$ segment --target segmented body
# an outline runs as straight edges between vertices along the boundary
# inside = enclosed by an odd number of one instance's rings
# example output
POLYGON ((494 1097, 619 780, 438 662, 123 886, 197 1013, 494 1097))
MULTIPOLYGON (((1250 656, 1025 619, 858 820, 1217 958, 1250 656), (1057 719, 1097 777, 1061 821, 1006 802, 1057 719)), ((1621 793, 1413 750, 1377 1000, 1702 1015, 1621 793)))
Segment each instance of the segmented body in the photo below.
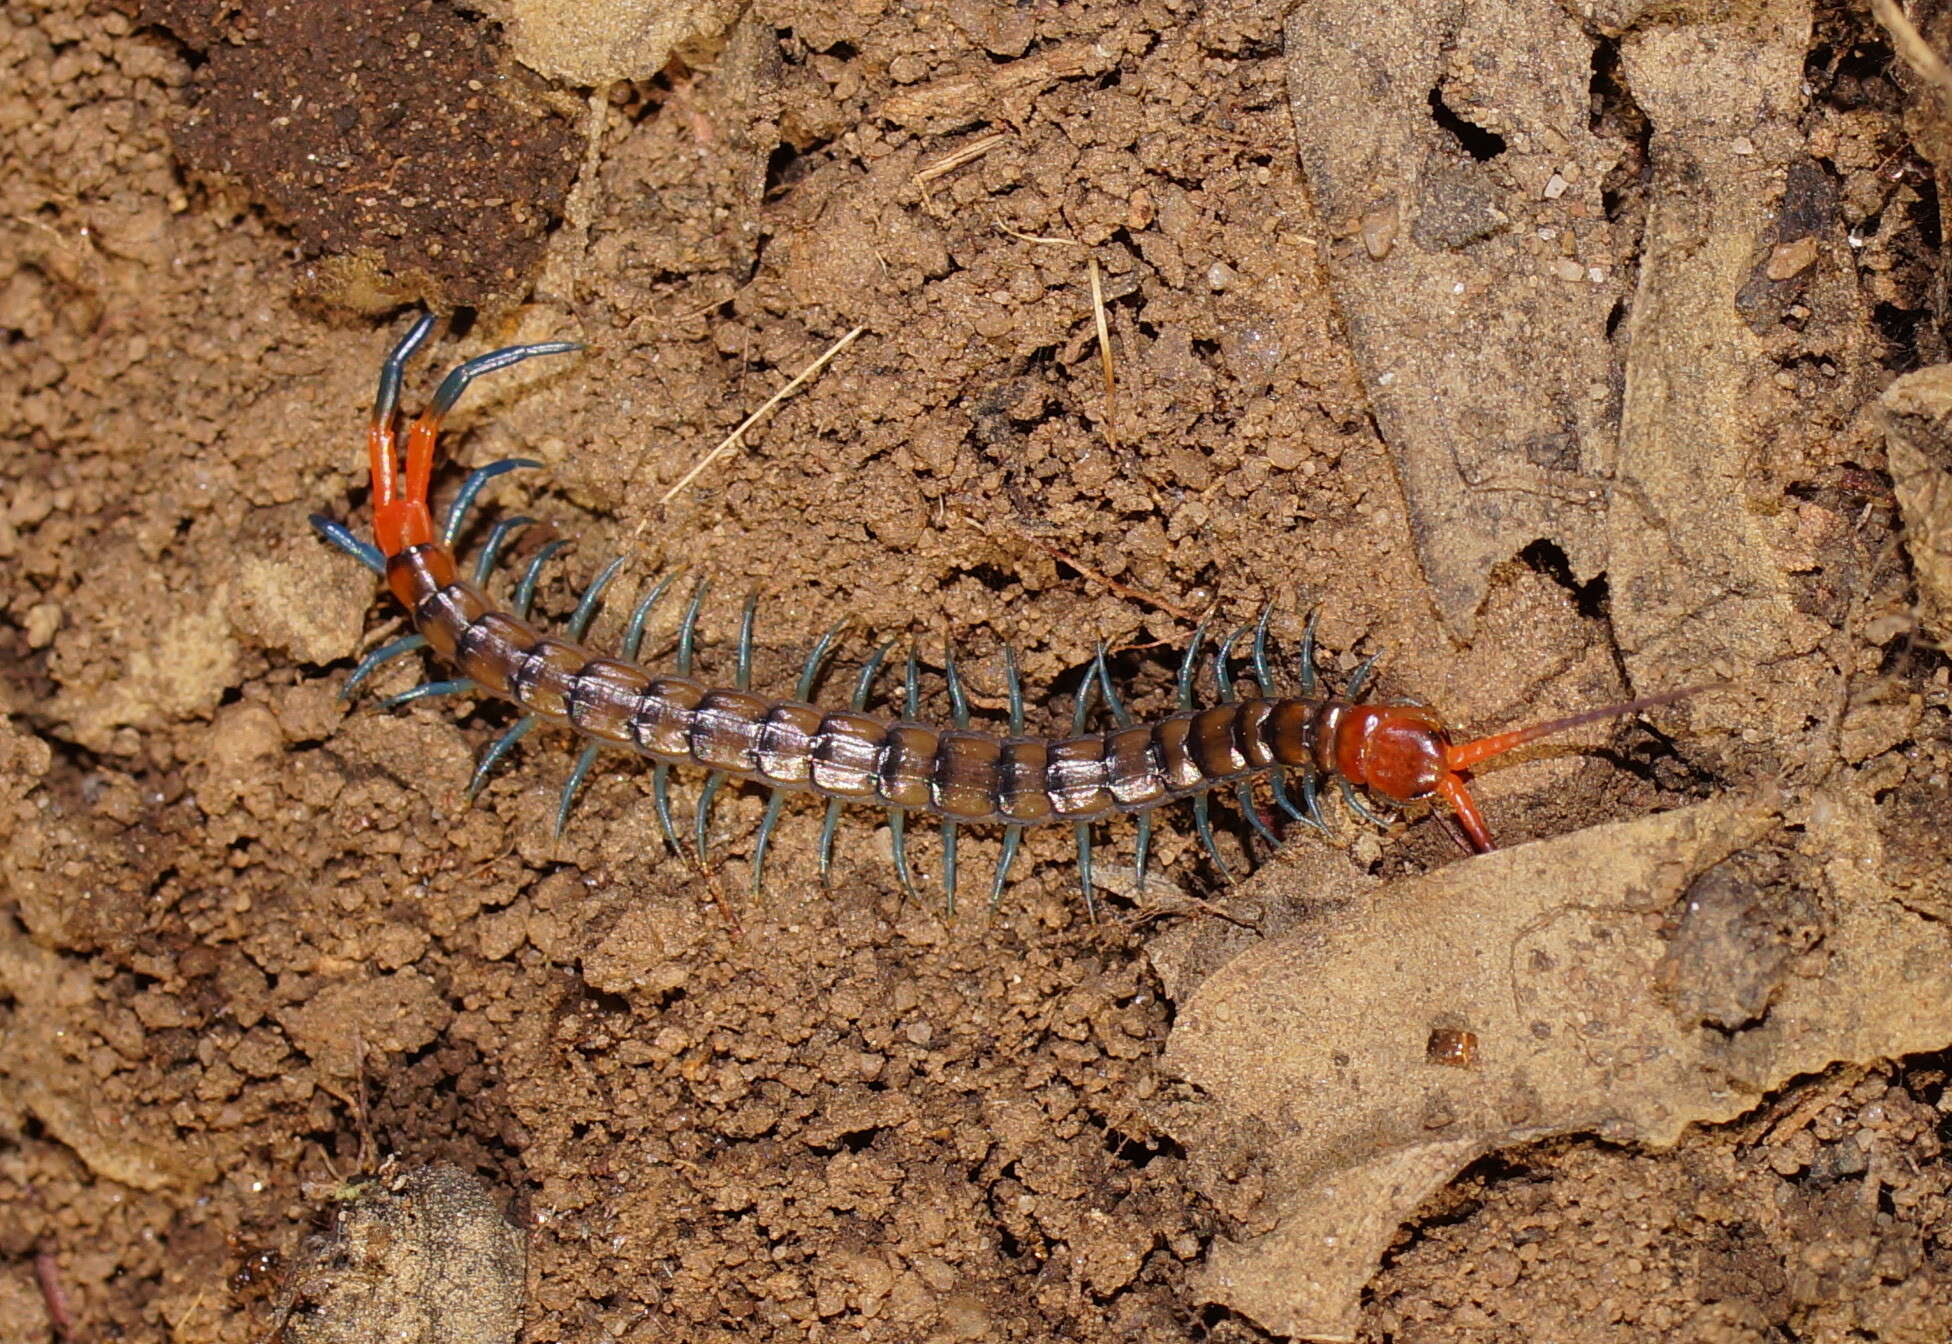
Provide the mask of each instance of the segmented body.
POLYGON ((1489 829, 1464 781, 1472 766, 1540 736, 1691 695, 1681 690, 1456 744, 1435 712, 1415 703, 1368 703, 1358 699, 1369 665, 1355 675, 1342 698, 1317 696, 1311 627, 1302 640, 1298 696, 1277 694, 1266 651, 1268 612, 1253 630, 1251 665, 1259 696, 1236 698, 1230 656, 1244 629, 1222 643, 1213 663, 1219 703, 1200 709, 1193 696, 1203 632, 1195 632, 1179 668, 1177 713, 1135 724, 1113 690, 1102 647, 1080 688, 1070 737, 1048 738, 1023 734, 1023 695, 1006 650, 1010 732, 998 734, 973 729, 952 657, 945 667, 955 726, 944 731, 919 722, 915 658, 910 656, 903 718, 866 712, 870 685, 887 645, 862 669, 848 710, 823 710, 809 700, 832 633, 807 656, 794 699, 767 697, 750 690, 753 602, 747 602, 739 640, 736 686, 713 686, 690 675, 702 583, 681 623, 675 672, 652 671, 635 661, 647 614, 670 580, 657 583, 636 605, 615 658, 580 642, 620 561, 605 567, 585 592, 562 637, 542 632, 526 619, 542 565, 561 542, 544 546, 504 609, 481 588, 508 531, 530 520, 506 519, 491 532, 472 580, 462 578, 452 548, 476 496, 489 480, 528 461, 496 462, 470 472, 437 534, 428 497, 441 419, 474 378, 528 359, 578 349, 562 341, 507 347, 453 369, 407 433, 403 463, 396 426, 403 365, 432 332, 433 318, 423 316, 401 339, 383 366, 368 439, 374 494, 374 544, 320 515, 312 523, 330 541, 384 577, 417 631, 370 654, 347 682, 347 693, 389 659, 428 647, 458 675, 393 698, 476 691, 510 701, 523 716, 487 750, 475 785, 514 743, 540 722, 564 725, 588 741, 562 790, 558 829, 603 745, 621 746, 651 758, 658 816, 672 848, 682 848, 670 815, 667 772, 677 764, 709 772, 695 807, 695 851, 704 861, 711 800, 725 779, 746 780, 773 791, 753 849, 754 888, 785 794, 810 791, 829 800, 819 853, 824 876, 842 807, 853 802, 888 809, 897 872, 909 884, 903 826, 910 813, 931 816, 942 825, 944 884, 954 902, 957 827, 982 822, 1004 828, 991 898, 1000 893, 1025 827, 1068 822, 1076 837, 1081 884, 1090 902, 1092 823, 1123 813, 1138 816, 1135 866, 1143 885, 1152 810, 1190 798, 1198 836, 1217 867, 1226 870, 1208 820, 1208 794, 1231 787, 1252 829, 1275 842, 1251 795, 1260 780, 1286 817, 1325 830, 1318 786, 1332 779, 1353 811, 1377 822, 1356 789, 1396 804, 1441 798, 1471 851, 1493 848, 1489 829), (1115 725, 1102 733, 1085 731, 1093 690, 1101 691, 1115 725), (1300 807, 1285 792, 1289 776, 1300 783, 1300 807))
POLYGON ((845 802, 876 803, 959 822, 1016 825, 1089 821, 1151 809, 1285 766, 1308 775, 1334 772, 1361 744, 1343 739, 1372 720, 1347 701, 1317 698, 1247 698, 1100 733, 1052 739, 950 729, 856 711, 836 711, 647 669, 543 632, 502 609, 461 576, 447 549, 431 543, 406 550, 388 561, 388 578, 431 648, 465 678, 541 719, 663 762, 692 765, 779 789, 808 791, 845 802))

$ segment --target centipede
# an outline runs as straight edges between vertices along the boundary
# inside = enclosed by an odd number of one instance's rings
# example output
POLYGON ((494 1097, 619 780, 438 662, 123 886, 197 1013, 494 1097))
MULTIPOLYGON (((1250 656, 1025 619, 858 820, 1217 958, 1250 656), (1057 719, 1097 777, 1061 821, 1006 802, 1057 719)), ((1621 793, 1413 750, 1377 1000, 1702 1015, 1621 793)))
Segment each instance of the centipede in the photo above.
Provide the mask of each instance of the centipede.
POLYGON ((696 672, 697 630, 709 580, 694 579, 668 670, 639 661, 648 620, 679 574, 648 581, 612 654, 584 642, 603 595, 624 564, 613 559, 586 585, 560 634, 540 629, 531 611, 545 563, 567 542, 551 539, 531 560, 505 606, 488 595, 489 577, 512 534, 536 521, 520 514, 494 523, 467 575, 454 549, 483 488, 503 473, 542 465, 519 457, 490 462, 467 473, 437 528, 430 498, 442 422, 474 380, 532 359, 576 353, 580 343, 552 341, 505 346, 455 365, 401 435, 400 400, 407 366, 436 328, 433 314, 420 315, 383 359, 367 439, 371 484, 372 540, 324 514, 310 518, 319 535, 381 578, 413 630, 372 650, 355 666, 343 690, 348 697, 386 663, 424 651, 445 674, 387 699, 390 707, 433 696, 475 695, 508 703, 518 716, 482 753, 468 790, 472 798, 498 763, 538 725, 568 729, 583 745, 561 791, 555 822, 559 834, 602 751, 618 749, 650 760, 654 806, 665 844, 704 866, 714 797, 727 782, 749 783, 770 794, 752 845, 752 891, 761 893, 767 850, 787 799, 797 792, 826 801, 817 859, 824 884, 844 810, 853 805, 887 812, 895 871, 905 891, 915 893, 906 842, 911 817, 940 826, 943 890, 954 911, 959 828, 982 825, 1002 832, 989 899, 1000 899, 1027 828, 1070 825, 1085 904, 1095 911, 1094 828, 1119 816, 1135 819, 1134 871, 1144 889, 1155 814, 1170 803, 1188 803, 1201 845, 1223 877, 1232 873, 1213 836, 1210 801, 1230 792, 1249 826, 1272 846, 1283 839, 1269 819, 1330 833, 1322 799, 1331 786, 1354 815, 1378 827, 1394 824, 1378 812, 1429 807, 1469 854, 1494 850, 1492 832, 1466 781, 1476 767, 1548 735, 1674 703, 1707 688, 1690 686, 1459 741, 1438 713, 1417 701, 1364 699, 1376 659, 1365 660, 1338 694, 1326 691, 1317 673, 1312 615, 1300 640, 1296 686, 1278 685, 1269 648, 1270 604, 1257 621, 1210 642, 1202 624, 1179 659, 1173 712, 1138 720, 1119 697, 1101 644, 1078 685, 1068 736, 1027 735, 1024 693, 1014 654, 1003 650, 1008 722, 1000 733, 976 726, 952 649, 943 658, 950 726, 922 721, 917 654, 909 652, 898 712, 870 708, 874 685, 894 642, 880 644, 858 669, 845 709, 820 709, 812 697, 845 626, 827 632, 806 655, 792 696, 765 695, 751 687, 756 596, 743 606, 731 685, 713 684, 696 672), (672 814, 669 778, 678 766, 703 770, 688 850, 672 814), (1211 642, 1212 703, 1199 704, 1198 684, 1211 642), (1254 788, 1264 787, 1275 811, 1263 817, 1254 788))

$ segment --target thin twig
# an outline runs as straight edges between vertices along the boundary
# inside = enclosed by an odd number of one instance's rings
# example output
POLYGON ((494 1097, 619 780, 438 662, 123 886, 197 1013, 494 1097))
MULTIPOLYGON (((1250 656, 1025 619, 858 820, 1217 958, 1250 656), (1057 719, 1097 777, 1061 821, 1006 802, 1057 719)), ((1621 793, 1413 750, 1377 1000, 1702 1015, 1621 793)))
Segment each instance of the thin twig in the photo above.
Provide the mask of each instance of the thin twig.
POLYGON ((930 182, 979 157, 1011 138, 1008 132, 997 131, 966 144, 934 163, 917 171, 912 177, 926 208, 935 213, 933 198, 927 186, 930 182))
POLYGON ((1095 322, 1105 386, 1104 432, 1109 445, 1115 453, 1119 447, 1115 426, 1116 410, 1116 390, 1112 352, 1099 265, 1095 257, 1087 258, 1095 322))
POLYGON ((777 405, 801 387, 866 330, 866 326, 856 326, 835 342, 803 371, 784 386, 744 420, 715 447, 698 461, 660 498, 659 505, 667 505, 718 459, 742 444, 744 434, 777 405))
POLYGON ((1057 546, 1036 536, 1021 534, 1028 540, 1046 551, 1059 561, 1069 566, 1086 578, 1124 596, 1153 607, 1190 624, 1198 624, 1198 614, 1145 591, 1120 582, 1086 564, 1057 546))
POLYGON ((1898 53, 1915 72, 1933 86, 1948 109, 1952 111, 1952 70, 1924 39, 1895 0, 1871 0, 1870 7, 1874 15, 1889 34, 1898 53))

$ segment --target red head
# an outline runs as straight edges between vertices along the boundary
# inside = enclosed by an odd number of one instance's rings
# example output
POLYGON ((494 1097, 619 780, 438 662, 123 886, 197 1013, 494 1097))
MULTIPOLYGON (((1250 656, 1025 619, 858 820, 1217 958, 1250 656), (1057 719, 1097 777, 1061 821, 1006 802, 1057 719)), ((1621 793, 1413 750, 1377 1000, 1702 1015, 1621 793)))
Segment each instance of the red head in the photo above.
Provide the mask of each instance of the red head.
POLYGON ((1707 688, 1695 687, 1614 705, 1462 743, 1453 743, 1440 717, 1430 709, 1414 704, 1351 706, 1336 730, 1333 748, 1335 769, 1351 782, 1399 804, 1439 796, 1449 806, 1477 853, 1495 848, 1486 821, 1465 784, 1465 772, 1484 761, 1542 737, 1601 720, 1677 701, 1707 688))

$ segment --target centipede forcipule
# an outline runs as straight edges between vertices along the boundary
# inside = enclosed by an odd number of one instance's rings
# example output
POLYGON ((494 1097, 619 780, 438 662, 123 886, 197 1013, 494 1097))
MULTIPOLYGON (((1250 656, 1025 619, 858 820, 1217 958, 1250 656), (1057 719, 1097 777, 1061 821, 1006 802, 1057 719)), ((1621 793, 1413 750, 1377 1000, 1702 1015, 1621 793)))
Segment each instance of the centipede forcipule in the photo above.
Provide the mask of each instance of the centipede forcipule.
POLYGON ((1213 656, 1218 702, 1198 708, 1193 697, 1205 641, 1196 631, 1179 666, 1176 711, 1151 721, 1136 721, 1114 690, 1102 646, 1079 687, 1070 736, 1047 738, 1024 734, 1024 696, 1012 656, 1005 654, 1008 732, 975 729, 953 653, 944 660, 952 727, 920 723, 916 659, 909 656, 901 717, 868 711, 872 683, 891 645, 881 645, 856 677, 848 709, 824 710, 810 702, 816 679, 840 632, 829 632, 807 656, 792 699, 751 690, 754 601, 743 608, 733 686, 714 686, 693 676, 694 638, 706 584, 697 582, 680 624, 673 669, 659 672, 636 662, 649 615, 673 577, 651 584, 631 613, 614 657, 581 642, 620 560, 597 573, 559 636, 538 631, 528 616, 543 564, 563 542, 548 543, 530 564, 506 608, 486 595, 486 578, 509 535, 532 519, 506 518, 492 528, 470 578, 463 578, 453 547, 480 490, 498 474, 539 463, 509 458, 471 471, 437 530, 429 497, 440 424, 473 379, 535 357, 576 351, 573 342, 543 342, 496 349, 453 368, 406 432, 403 462, 396 423, 404 368, 435 327, 429 314, 413 324, 383 363, 368 439, 372 479, 373 543, 320 515, 311 520, 323 536, 383 577, 416 631, 372 651, 352 673, 346 693, 390 659, 428 648, 453 675, 393 697, 392 703, 445 693, 476 692, 513 703, 522 716, 483 753, 472 787, 536 724, 565 725, 586 742, 560 797, 558 830, 603 746, 621 747, 652 759, 656 811, 668 844, 683 853, 669 804, 669 770, 683 764, 708 771, 696 808, 693 845, 703 863, 712 798, 727 779, 772 790, 753 848, 753 888, 761 887, 766 849, 787 794, 806 791, 828 800, 818 862, 825 877, 842 808, 850 802, 888 810, 897 874, 911 892, 904 828, 911 813, 933 818, 943 829, 943 883, 954 906, 957 827, 976 823, 1003 829, 991 900, 1001 894, 1025 827, 1071 824, 1085 898, 1092 902, 1092 826, 1121 813, 1137 818, 1136 870, 1143 885, 1154 810, 1189 799, 1200 839, 1219 869, 1227 868, 1213 839, 1208 804, 1214 790, 1231 789, 1253 828, 1278 841, 1254 803, 1252 786, 1262 780, 1285 817, 1326 832, 1320 790, 1331 780, 1354 812, 1381 823, 1357 790, 1398 806, 1430 801, 1449 809, 1466 847, 1481 854, 1494 848, 1489 826, 1466 784, 1466 772, 1521 745, 1589 723, 1676 702, 1701 687, 1649 696, 1456 743, 1437 713, 1417 703, 1363 701, 1372 658, 1339 695, 1321 694, 1314 669, 1312 621, 1302 640, 1297 695, 1279 692, 1268 657, 1268 614, 1219 643, 1213 656), (1234 687, 1235 646, 1252 634, 1244 654, 1257 693, 1240 696, 1234 687), (1093 700, 1101 694, 1113 726, 1088 732, 1093 700))

